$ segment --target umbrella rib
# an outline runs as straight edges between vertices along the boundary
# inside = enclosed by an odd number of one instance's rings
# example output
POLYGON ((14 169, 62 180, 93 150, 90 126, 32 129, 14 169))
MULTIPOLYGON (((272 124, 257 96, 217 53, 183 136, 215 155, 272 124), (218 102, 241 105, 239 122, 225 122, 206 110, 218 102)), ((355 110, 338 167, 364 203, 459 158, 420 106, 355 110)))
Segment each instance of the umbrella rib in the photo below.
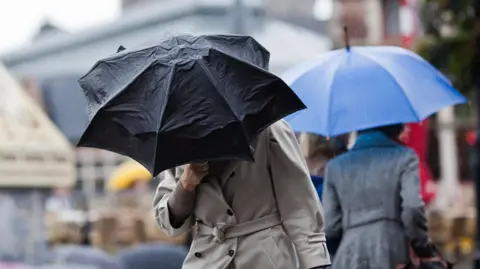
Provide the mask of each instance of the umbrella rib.
MULTIPOLYGON (((295 70, 288 72, 284 79, 284 80, 290 87, 295 81, 300 80, 309 72, 325 62, 327 62, 332 58, 336 57, 336 53, 341 52, 341 50, 336 50, 331 53, 324 55, 317 56, 315 60, 302 66, 295 70)), ((302 114, 308 113, 309 108, 307 105, 307 108, 294 114, 289 122, 293 123, 297 119, 301 118, 302 114)), ((338 64, 334 69, 334 75, 338 69, 340 65, 340 60, 338 64)), ((332 76, 332 81, 328 84, 333 85, 334 76, 332 76)), ((327 112, 328 117, 331 106, 329 105, 327 112)), ((321 135, 327 136, 331 135, 330 133, 326 133, 321 135)), ((330 100, 332 95, 330 91, 329 96, 330 100)), ((326 127, 328 128, 329 124, 327 121, 326 127)), ((305 103, 310 103, 303 100, 301 101, 305 103)), ((322 119, 321 115, 318 116, 322 119)), ((297 96, 299 94, 295 93, 297 96)))
MULTIPOLYGON (((164 102, 163 108, 161 112, 160 121, 158 125, 158 129, 162 129, 161 128, 163 123, 163 117, 168 104, 169 97, 171 96, 172 92, 173 91, 168 91, 164 98, 164 102)), ((168 83, 166 89, 170 89, 170 86, 172 83, 177 66, 175 63, 172 68, 173 69, 169 76, 168 83)), ((153 154, 153 158, 154 168, 156 163, 157 155, 157 151, 155 150, 153 154)), ((157 138, 155 140, 155 147, 159 146, 158 145, 158 140, 159 136, 157 134, 157 138)), ((152 177, 156 176, 154 172, 152 170, 152 177)))
MULTIPOLYGON (((160 122, 159 125, 159 129, 161 128, 163 121, 163 116, 167 107, 169 98, 173 93, 173 91, 169 90, 165 96, 163 102, 166 105, 163 105, 163 108, 161 112, 160 122)), ((176 73, 177 65, 175 64, 173 64, 172 69, 169 75, 168 82, 165 88, 167 89, 171 89, 170 87, 172 84, 174 77, 175 71, 176 73)))
MULTIPOLYGON (((333 76, 330 78, 332 78, 327 89, 329 89, 329 96, 327 112, 327 130, 331 130, 330 125, 331 123, 329 119, 330 119, 332 104, 333 97, 332 90, 333 92, 332 87, 336 77, 338 69, 339 69, 341 64, 344 60, 343 58, 341 61, 339 60, 333 71, 333 76)), ((333 132, 329 131, 327 136, 331 136, 333 132)))
MULTIPOLYGON (((118 89, 115 93, 109 96, 106 100, 102 102, 102 104, 97 106, 95 112, 90 120, 94 120, 93 119, 98 111, 105 107, 115 98, 131 85, 135 80, 138 76, 139 75, 135 76, 135 79, 131 80, 126 84, 122 87, 118 89)), ((144 72, 152 65, 152 61, 150 64, 146 65, 136 73, 141 74, 144 72)), ((78 81, 81 87, 84 91, 85 93, 85 89, 80 82, 81 82, 82 79, 87 78, 88 73, 78 80, 78 81)), ((107 62, 103 62, 101 63, 108 64, 107 62)), ((92 69, 90 72, 90 74, 93 69, 92 67, 92 69)), ((154 54, 156 51, 155 49, 154 54)))
POLYGON ((328 57, 328 54, 321 54, 316 56, 312 59, 307 61, 308 62, 303 63, 297 67, 294 67, 294 69, 289 70, 282 75, 281 77, 288 85, 292 85, 292 83, 300 78, 312 69, 318 66, 327 60, 328 60, 334 56, 332 56, 328 57))
POLYGON ((201 67, 204 71, 206 73, 207 77, 212 84, 215 88, 217 93, 224 99, 227 104, 228 108, 238 121, 242 127, 242 131, 244 136, 247 138, 249 137, 245 131, 245 130, 243 127, 243 123, 239 116, 232 110, 232 107, 230 103, 226 97, 222 92, 218 90, 218 87, 210 71, 205 65, 202 61, 197 60, 201 67))
MULTIPOLYGON (((362 56, 369 59, 377 64, 386 70, 389 76, 391 76, 397 85, 402 89, 403 87, 402 85, 392 71, 385 65, 384 64, 373 57, 372 57, 368 54, 369 53, 364 51, 363 53, 358 54, 362 56)), ((421 120, 411 102, 409 97, 406 93, 405 91, 401 90, 400 91, 404 97, 405 97, 410 108, 413 113, 418 121, 422 121, 421 120)))
POLYGON ((237 119, 241 122, 237 114, 233 111, 230 103, 226 97, 222 92, 218 90, 218 87, 213 78, 211 73, 202 61, 197 61, 206 74, 209 80, 215 88, 217 93, 224 99, 227 104, 228 108, 237 119))

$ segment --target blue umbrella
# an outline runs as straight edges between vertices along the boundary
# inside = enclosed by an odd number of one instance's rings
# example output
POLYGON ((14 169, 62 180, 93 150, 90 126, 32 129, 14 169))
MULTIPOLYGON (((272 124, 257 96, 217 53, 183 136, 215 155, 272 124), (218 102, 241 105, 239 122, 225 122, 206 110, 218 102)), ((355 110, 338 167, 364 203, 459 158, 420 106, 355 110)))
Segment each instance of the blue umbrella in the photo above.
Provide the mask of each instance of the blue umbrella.
POLYGON ((452 85, 450 81, 431 65, 415 53, 399 47, 390 47, 357 47, 335 50, 306 62, 288 71, 283 78, 291 87, 308 108, 298 112, 286 118, 295 131, 315 133, 325 136, 335 136, 353 131, 394 124, 403 123, 418 122, 445 107, 466 102, 466 98, 459 93, 452 85))

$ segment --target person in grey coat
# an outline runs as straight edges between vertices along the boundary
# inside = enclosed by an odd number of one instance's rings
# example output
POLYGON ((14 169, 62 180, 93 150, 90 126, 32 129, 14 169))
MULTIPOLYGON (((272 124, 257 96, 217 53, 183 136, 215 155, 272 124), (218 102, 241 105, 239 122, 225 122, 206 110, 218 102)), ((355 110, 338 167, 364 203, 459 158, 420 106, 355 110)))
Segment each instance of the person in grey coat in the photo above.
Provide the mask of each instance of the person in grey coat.
POLYGON ((379 128, 361 131, 355 144, 350 151, 331 160, 327 165, 324 189, 325 229, 327 240, 337 241, 341 239, 337 250, 331 249, 335 253, 332 265, 332 269, 385 269, 395 268, 400 264, 406 264, 409 260, 409 244, 418 257, 425 258, 435 257, 435 250, 428 237, 427 222, 424 210, 424 205, 420 195, 418 159, 414 151, 396 142, 399 136, 403 131, 403 125, 392 125, 379 128))

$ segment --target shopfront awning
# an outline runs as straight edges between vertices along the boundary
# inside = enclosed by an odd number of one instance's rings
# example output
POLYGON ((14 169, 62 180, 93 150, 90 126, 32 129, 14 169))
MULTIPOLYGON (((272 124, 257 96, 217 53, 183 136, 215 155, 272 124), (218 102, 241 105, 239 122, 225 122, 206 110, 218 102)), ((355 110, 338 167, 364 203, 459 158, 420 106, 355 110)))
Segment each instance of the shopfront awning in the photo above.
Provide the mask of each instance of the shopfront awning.
POLYGON ((75 178, 75 166, 74 153, 68 141, 31 97, 24 91, 14 77, 9 73, 4 65, 0 63, 0 187, 49 187, 62 185, 66 186, 74 184, 75 178))

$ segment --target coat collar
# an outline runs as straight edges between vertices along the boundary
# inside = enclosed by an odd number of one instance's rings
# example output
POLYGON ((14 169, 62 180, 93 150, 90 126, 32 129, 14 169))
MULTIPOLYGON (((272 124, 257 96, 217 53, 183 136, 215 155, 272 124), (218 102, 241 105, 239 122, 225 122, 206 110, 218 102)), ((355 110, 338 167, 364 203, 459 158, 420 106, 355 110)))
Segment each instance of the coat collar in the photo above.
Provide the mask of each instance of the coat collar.
MULTIPOLYGON (((223 188, 233 173, 239 166, 242 162, 242 160, 225 160, 223 161, 215 161, 210 163, 210 167, 212 175, 214 175, 218 180, 221 187, 223 188)), ((252 152, 253 156, 254 154, 255 156, 256 148, 258 145, 258 136, 254 138, 250 144, 250 148, 252 152)))
POLYGON ((354 145, 351 150, 380 147, 394 147, 400 145, 400 144, 386 136, 386 135, 379 131, 369 131, 371 132, 367 132, 359 134, 356 140, 354 145))

